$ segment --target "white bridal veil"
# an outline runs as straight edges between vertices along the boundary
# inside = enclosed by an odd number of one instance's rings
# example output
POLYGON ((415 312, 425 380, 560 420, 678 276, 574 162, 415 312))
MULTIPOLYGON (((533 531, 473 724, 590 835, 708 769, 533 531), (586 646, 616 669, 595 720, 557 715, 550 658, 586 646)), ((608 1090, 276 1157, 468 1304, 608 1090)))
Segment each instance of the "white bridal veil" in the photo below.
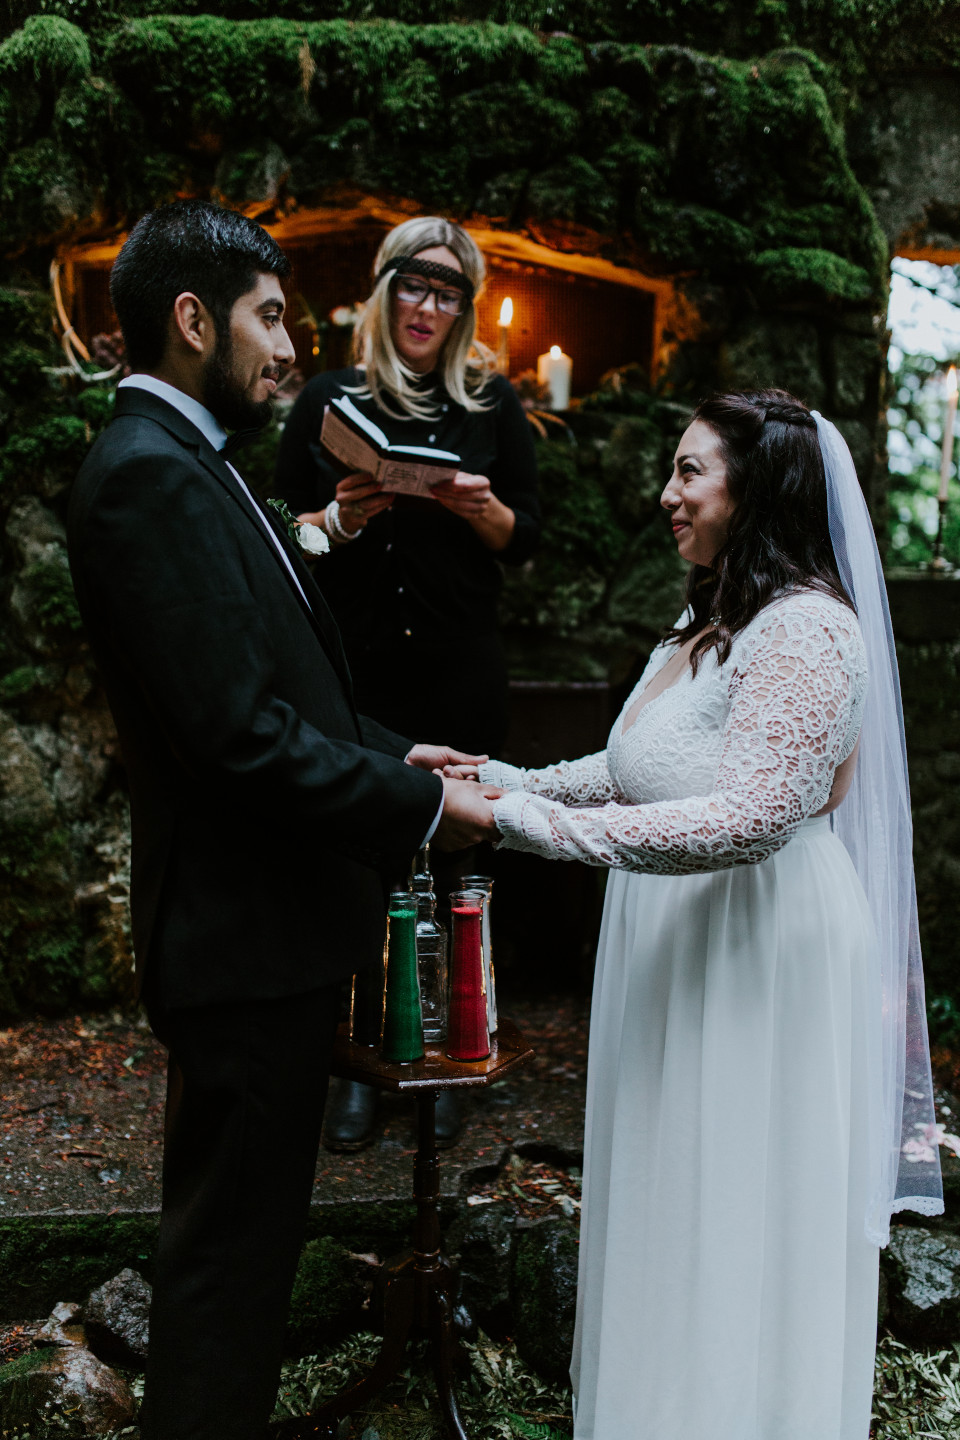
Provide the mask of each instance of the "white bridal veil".
POLYGON ((867 1235, 881 1245, 888 1241, 890 1214, 907 1208, 931 1215, 944 1211, 926 1021, 912 851, 912 822, 898 668, 882 568, 873 529, 849 449, 836 427, 814 411, 825 468, 830 534, 841 579, 856 608, 865 644, 869 677, 858 759, 850 792, 833 816, 833 828, 850 854, 866 894, 878 936, 882 993, 882 1108, 877 1121, 882 1128, 877 1184, 867 1214, 867 1235))

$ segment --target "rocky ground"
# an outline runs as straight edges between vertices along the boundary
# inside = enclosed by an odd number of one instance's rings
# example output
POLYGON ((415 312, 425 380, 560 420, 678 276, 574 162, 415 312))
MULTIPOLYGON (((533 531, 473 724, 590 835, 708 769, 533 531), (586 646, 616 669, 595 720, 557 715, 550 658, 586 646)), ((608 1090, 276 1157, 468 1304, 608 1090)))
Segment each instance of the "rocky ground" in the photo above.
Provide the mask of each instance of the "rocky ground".
MULTIPOLYGON (((165 1056, 137 1015, 119 1013, 32 1022, 0 1033, 0 1099, 4 1127, 0 1175, 0 1434, 14 1440, 136 1434, 135 1419, 147 1333, 150 1276, 158 1206, 165 1056), (60 1417, 52 1428, 39 1419, 54 1412, 60 1417)), ((470 1348, 462 1382, 473 1435, 559 1440, 570 1433, 566 1372, 575 1296, 588 1015, 584 999, 519 1000, 504 1007, 536 1049, 536 1060, 491 1089, 467 1096, 464 1137, 441 1161, 445 1247, 459 1262, 458 1322, 470 1348)), ((311 1395, 336 1390, 345 1372, 369 1366, 378 1342, 362 1333, 377 1326, 376 1266, 409 1239, 413 1111, 410 1101, 382 1096, 377 1138, 369 1150, 348 1157, 320 1151, 310 1229, 295 1288, 278 1414, 303 1413, 311 1395)), ((884 1258, 882 1300, 884 1337, 878 1359, 874 1440, 926 1433, 935 1440, 960 1440, 960 1251, 955 1212, 960 1195, 960 1163, 951 1146, 960 1125, 960 1057, 943 1051, 935 1056, 948 1212, 944 1220, 899 1224, 884 1258)), ((367 1440, 431 1440, 440 1433, 426 1357, 412 1350, 405 1374, 354 1425, 352 1433, 367 1440)))

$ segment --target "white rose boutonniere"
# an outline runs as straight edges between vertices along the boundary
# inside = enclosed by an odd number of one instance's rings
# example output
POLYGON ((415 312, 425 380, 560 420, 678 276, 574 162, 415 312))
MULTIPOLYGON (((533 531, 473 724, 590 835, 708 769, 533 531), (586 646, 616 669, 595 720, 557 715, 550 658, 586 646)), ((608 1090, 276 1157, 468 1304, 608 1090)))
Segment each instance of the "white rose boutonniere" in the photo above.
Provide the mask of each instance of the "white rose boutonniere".
POLYGON ((330 543, 327 535, 321 528, 308 522, 300 522, 293 516, 284 500, 272 498, 267 500, 267 505, 274 510, 281 521, 286 527, 289 539, 308 555, 320 555, 328 553, 330 549, 330 543))
POLYGON ((308 522, 301 522, 297 532, 297 538, 302 549, 309 554, 318 555, 327 553, 331 547, 328 537, 322 528, 308 522))

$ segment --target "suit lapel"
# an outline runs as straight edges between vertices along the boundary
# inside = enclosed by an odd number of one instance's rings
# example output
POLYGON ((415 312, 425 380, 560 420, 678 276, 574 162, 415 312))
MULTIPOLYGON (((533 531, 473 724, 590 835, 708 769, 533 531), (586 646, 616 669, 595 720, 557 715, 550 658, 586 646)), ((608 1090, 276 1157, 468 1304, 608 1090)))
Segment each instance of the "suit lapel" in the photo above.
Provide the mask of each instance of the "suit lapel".
POLYGON ((149 392, 132 387, 125 387, 117 392, 117 414, 134 413, 158 422, 195 454, 197 459, 222 486, 249 519, 262 544, 266 545, 300 607, 310 621, 344 686, 351 708, 355 712, 352 682, 336 621, 309 570, 268 507, 261 507, 248 497, 226 461, 196 426, 165 400, 149 392), (302 594, 265 529, 264 520, 272 527, 290 560, 302 588, 302 594))
POLYGON ((286 528, 267 505, 261 505, 256 498, 251 503, 222 455, 204 441, 200 445, 199 459, 222 484, 253 521, 258 531, 269 546, 301 608, 320 636, 353 702, 353 685, 338 626, 320 589, 309 571, 299 550, 286 533, 286 528), (292 575, 276 552, 276 547, 262 526, 267 523, 283 547, 301 587, 297 589, 292 575))

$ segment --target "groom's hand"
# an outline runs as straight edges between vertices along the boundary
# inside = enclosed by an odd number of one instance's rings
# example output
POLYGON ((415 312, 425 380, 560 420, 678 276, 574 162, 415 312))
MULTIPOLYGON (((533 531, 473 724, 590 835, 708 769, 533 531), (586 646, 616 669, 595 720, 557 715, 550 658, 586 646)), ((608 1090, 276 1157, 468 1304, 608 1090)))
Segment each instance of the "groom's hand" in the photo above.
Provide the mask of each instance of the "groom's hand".
POLYGON ((465 765, 474 768, 488 761, 489 756, 485 755, 476 756, 457 751, 449 747, 420 744, 415 744, 405 758, 405 763, 433 772, 443 772, 445 766, 465 765))
POLYGON ((487 786, 452 778, 443 778, 444 798, 442 814, 432 841, 440 850, 449 851, 464 849, 481 841, 498 839, 498 832, 494 822, 492 802, 504 792, 493 786, 487 786))

